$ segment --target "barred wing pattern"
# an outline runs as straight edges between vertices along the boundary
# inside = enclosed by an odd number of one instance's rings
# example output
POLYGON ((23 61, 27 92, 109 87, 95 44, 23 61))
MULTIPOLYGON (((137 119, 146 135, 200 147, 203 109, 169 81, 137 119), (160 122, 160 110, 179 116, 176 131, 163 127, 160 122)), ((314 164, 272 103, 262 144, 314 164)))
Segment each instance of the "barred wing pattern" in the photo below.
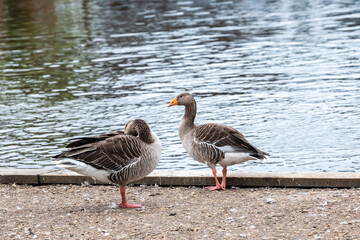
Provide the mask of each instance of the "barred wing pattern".
POLYGON ((120 131, 114 131, 104 134, 102 134, 97 137, 86 137, 76 138, 70 139, 70 143, 68 144, 67 144, 66 148, 73 148, 82 146, 87 144, 94 143, 104 140, 108 138, 113 137, 119 135, 123 135, 124 133, 125 132, 118 130, 120 131))
POLYGON ((260 159, 265 159, 264 154, 269 155, 261 151, 247 141, 243 135, 240 132, 233 128, 226 125, 211 123, 196 126, 196 132, 195 137, 196 141, 203 145, 208 150, 205 152, 214 152, 210 162, 216 163, 220 161, 224 156, 225 152, 240 152, 249 153, 249 155, 260 159))
POLYGON ((98 137, 89 137, 78 139, 69 143, 67 146, 68 150, 55 157, 60 158, 71 158, 85 163, 97 169, 104 170, 108 170, 112 172, 118 171, 127 166, 138 161, 141 155, 143 144, 138 138, 131 135, 123 135, 123 133, 119 131, 120 132, 114 132, 107 134, 101 135, 98 137))

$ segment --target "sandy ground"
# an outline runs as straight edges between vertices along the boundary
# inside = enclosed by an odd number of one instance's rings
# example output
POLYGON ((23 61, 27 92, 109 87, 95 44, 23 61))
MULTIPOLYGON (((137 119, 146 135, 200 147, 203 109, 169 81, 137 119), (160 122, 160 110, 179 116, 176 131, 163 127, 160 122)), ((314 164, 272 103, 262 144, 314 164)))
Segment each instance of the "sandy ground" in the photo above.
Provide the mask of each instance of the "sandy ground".
POLYGON ((116 206, 120 201, 120 195, 116 186, 85 186, 63 185, 31 186, 21 185, 0 185, 0 239, 167 239, 327 239, 360 239, 360 189, 291 189, 269 188, 232 188, 225 191, 211 192, 203 188, 187 187, 156 187, 152 186, 128 187, 127 195, 129 203, 140 203, 146 206, 140 209, 123 209, 116 206))

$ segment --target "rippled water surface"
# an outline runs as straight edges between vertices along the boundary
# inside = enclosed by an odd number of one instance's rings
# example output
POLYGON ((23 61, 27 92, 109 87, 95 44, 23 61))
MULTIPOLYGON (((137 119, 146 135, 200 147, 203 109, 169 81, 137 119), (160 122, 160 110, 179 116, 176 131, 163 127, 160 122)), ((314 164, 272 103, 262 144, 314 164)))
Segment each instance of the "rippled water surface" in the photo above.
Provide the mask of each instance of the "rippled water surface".
POLYGON ((251 161, 241 165, 231 166, 228 170, 255 171, 360 171, 360 1, 252 1, 173 1, 27 0, 22 1, 0 0, 0 167, 33 168, 54 168, 50 158, 61 151, 69 138, 76 136, 88 136, 123 128, 129 119, 144 118, 163 142, 163 153, 158 169, 186 170, 207 168, 189 157, 181 145, 177 132, 179 122, 183 112, 183 107, 166 108, 167 104, 180 92, 191 91, 199 104, 196 123, 215 122, 231 125, 241 131, 254 145, 271 154, 271 160, 265 163, 251 161))

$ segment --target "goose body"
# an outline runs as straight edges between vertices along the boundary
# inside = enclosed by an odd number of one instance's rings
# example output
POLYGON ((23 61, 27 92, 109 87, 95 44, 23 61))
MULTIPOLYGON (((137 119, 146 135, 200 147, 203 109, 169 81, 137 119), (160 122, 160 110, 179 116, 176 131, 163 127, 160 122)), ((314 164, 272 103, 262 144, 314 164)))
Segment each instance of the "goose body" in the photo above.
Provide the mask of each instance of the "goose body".
POLYGON ((215 178, 216 186, 207 188, 211 190, 226 188, 226 180, 227 166, 241 163, 250 160, 267 160, 270 155, 258 149, 247 141, 243 134, 231 127, 226 125, 214 123, 210 123, 199 125, 195 125, 194 122, 196 114, 196 101, 190 93, 185 92, 180 94, 170 102, 169 106, 180 105, 185 105, 185 112, 180 122, 179 131, 179 135, 183 146, 190 156, 199 162, 207 164, 207 166, 211 168, 215 178), (218 182, 216 175, 216 167, 217 163, 223 167, 223 180, 221 186, 218 182))
POLYGON ((125 128, 124 132, 120 131, 112 132, 95 137, 87 137, 74 139, 66 146, 67 150, 54 157, 61 160, 54 161, 58 166, 96 179, 105 182, 111 182, 119 185, 122 198, 122 202, 119 206, 126 207, 141 207, 141 205, 135 205, 127 204, 125 193, 125 186, 130 182, 138 180, 144 177, 153 171, 156 167, 159 161, 161 152, 161 144, 159 139, 156 134, 151 131, 147 123, 143 120, 139 119, 129 121, 125 128))

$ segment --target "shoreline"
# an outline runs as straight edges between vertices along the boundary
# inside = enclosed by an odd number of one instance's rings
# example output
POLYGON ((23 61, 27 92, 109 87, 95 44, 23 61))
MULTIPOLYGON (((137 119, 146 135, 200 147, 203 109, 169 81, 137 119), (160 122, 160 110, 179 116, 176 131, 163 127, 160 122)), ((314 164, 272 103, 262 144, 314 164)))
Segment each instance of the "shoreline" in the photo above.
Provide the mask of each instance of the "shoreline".
MULTIPOLYGON (((360 173, 340 172, 325 173, 313 172, 229 172, 227 178, 227 185, 235 187, 281 187, 304 188, 360 188, 360 173)), ((58 184, 71 184, 80 185, 84 183, 94 185, 109 185, 109 183, 100 182, 90 177, 84 176, 68 170, 52 169, 17 169, 5 168, 0 170, 0 184, 10 184, 14 183, 19 184, 37 185, 58 184)), ((210 171, 178 171, 156 170, 142 179, 132 183, 134 185, 147 185, 170 186, 206 186, 214 184, 214 179, 210 171)), ((218 177, 221 181, 221 172, 218 177)))

